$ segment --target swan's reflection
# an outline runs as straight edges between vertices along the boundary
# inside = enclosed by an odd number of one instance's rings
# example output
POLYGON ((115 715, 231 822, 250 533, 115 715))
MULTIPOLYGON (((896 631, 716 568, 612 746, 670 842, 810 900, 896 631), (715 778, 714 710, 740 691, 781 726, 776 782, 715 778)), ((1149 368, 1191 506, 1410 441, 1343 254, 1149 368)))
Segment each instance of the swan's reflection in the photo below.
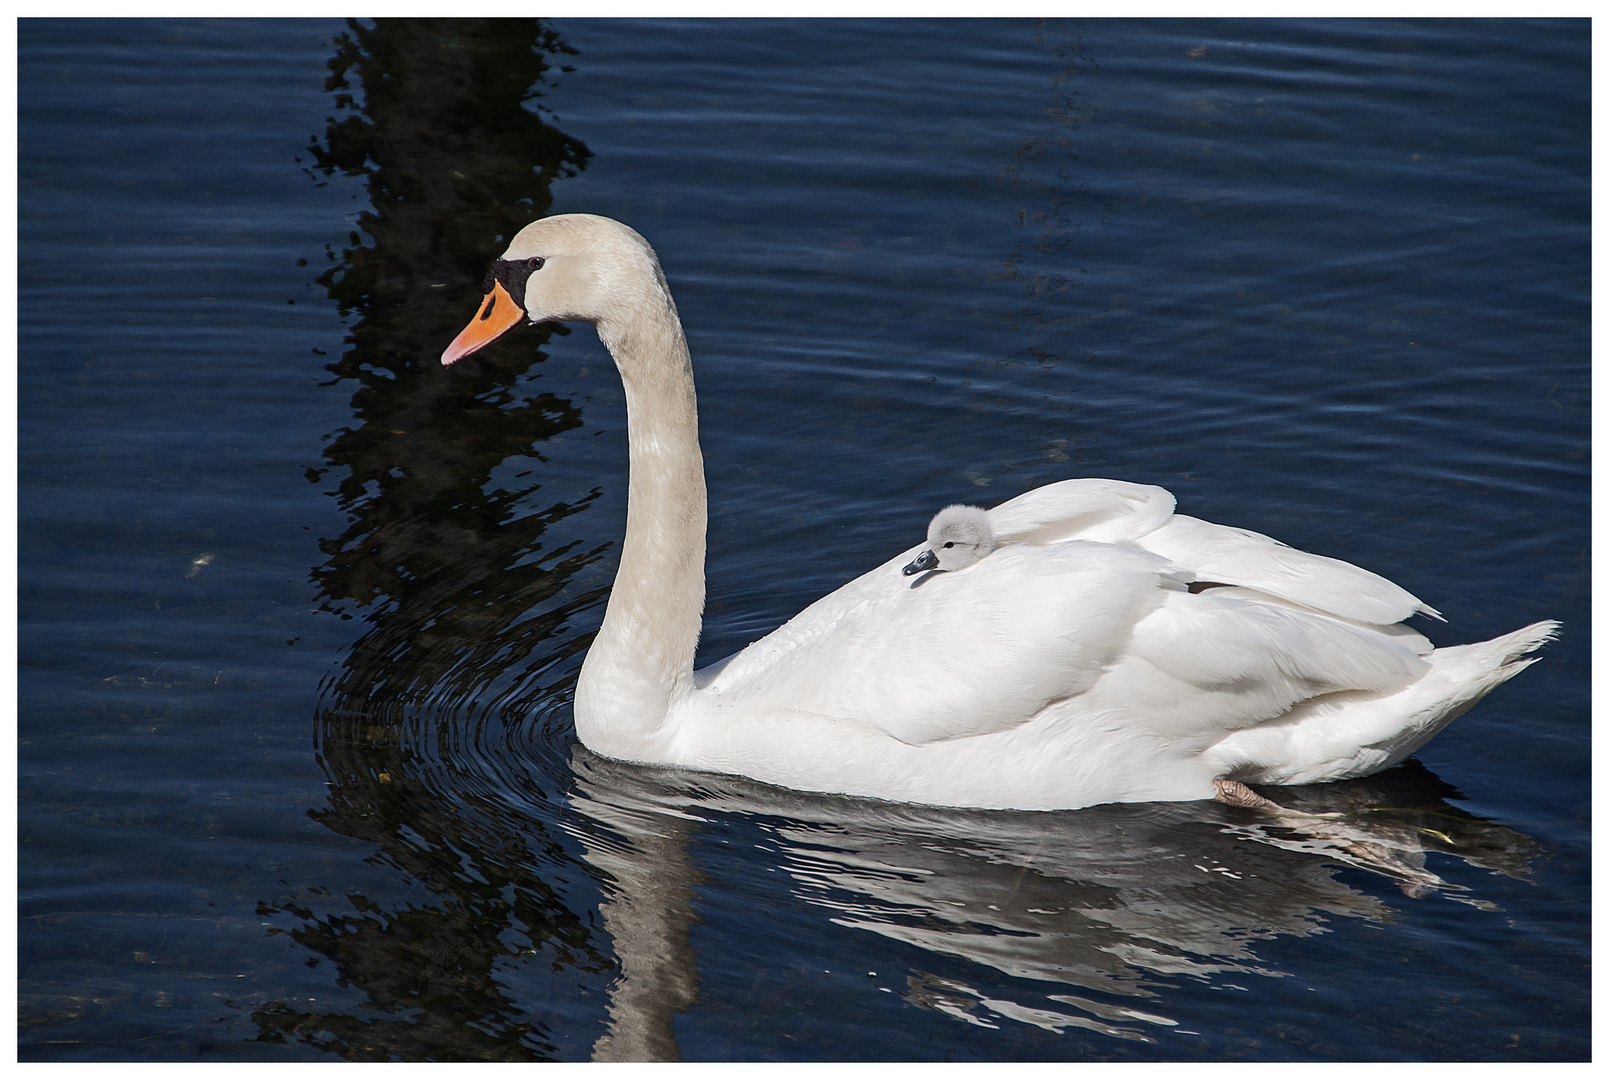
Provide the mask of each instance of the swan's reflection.
MULTIPOLYGON (((628 790, 623 797, 593 798, 578 791, 573 802, 598 828, 569 828, 582 844, 586 861, 609 877, 608 898, 598 906, 606 931, 613 940, 619 973, 610 988, 607 1025, 592 1049, 594 1061, 669 1061, 681 1057, 671 1027, 672 1018, 696 1002, 696 961, 688 939, 694 916, 691 909, 692 888, 698 881, 687 852, 688 833, 697 827, 697 816, 678 810, 675 799, 658 799, 652 792, 662 791, 650 783, 642 796, 628 790)), ((592 757, 578 745, 576 753, 592 757)))
POLYGON ((1416 762, 1368 780, 1282 791, 1282 797, 1309 813, 1340 812, 1336 819, 1273 819, 1211 803, 1121 805, 1050 814, 950 810, 791 793, 744 780, 642 768, 609 761, 576 747, 569 830, 582 841, 585 859, 614 879, 603 917, 622 968, 611 995, 610 1028, 596 1046, 598 1056, 674 1057, 670 1018, 692 1002, 697 977, 684 935, 694 918, 689 899, 695 882, 690 850, 702 820, 740 814, 770 834, 776 866, 792 877, 792 891, 835 923, 1041 985, 1037 991, 1066 1010, 1009 1000, 957 980, 914 971, 903 992, 907 1001, 975 1024, 1026 1023, 1057 1032, 1074 1026, 1122 1039, 1153 1041, 1151 1032, 1176 1025, 1167 1014, 1167 991, 1180 977, 1283 976, 1257 955, 1260 941, 1322 932, 1332 916, 1385 921, 1392 911, 1384 900, 1336 879, 1338 864, 1358 867, 1389 879, 1414 898, 1434 891, 1489 907, 1426 867, 1426 854, 1436 850, 1509 876, 1524 876, 1531 840, 1456 810, 1443 800, 1452 791, 1416 762))

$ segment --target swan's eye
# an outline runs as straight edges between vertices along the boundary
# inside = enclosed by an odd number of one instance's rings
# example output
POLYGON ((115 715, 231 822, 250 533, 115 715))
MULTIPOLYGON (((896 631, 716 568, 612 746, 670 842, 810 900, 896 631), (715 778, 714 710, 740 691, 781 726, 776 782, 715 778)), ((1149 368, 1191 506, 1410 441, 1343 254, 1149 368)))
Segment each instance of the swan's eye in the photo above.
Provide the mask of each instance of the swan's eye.
POLYGON ((533 272, 542 268, 546 260, 541 257, 533 257, 526 260, 527 267, 533 272))
POLYGON ((946 541, 942 546, 947 549, 955 547, 955 542, 951 541, 946 541))

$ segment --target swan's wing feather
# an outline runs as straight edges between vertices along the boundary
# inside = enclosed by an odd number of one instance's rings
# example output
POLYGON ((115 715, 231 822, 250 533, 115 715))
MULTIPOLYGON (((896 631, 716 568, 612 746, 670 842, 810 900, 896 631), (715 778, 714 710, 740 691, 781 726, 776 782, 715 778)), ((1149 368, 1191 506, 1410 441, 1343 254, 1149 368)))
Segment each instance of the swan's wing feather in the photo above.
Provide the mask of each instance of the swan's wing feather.
POLYGON ((989 522, 1001 543, 1048 544, 1072 538, 1110 543, 1138 540, 1164 523, 1174 511, 1174 497, 1161 487, 1103 479, 1086 478, 1062 481, 1034 489, 989 510, 989 522))
POLYGON ((1257 532, 1214 524, 1177 513, 1138 542, 1143 547, 1194 573, 1197 580, 1244 586, 1341 618, 1377 625, 1397 623, 1417 613, 1438 614, 1406 590, 1384 578, 1346 562, 1294 549, 1257 532))
MULTIPOLYGON (((1428 638, 1405 623, 1383 624, 1367 623, 1360 620, 1343 619, 1348 623, 1398 641, 1421 656, 1431 653, 1435 647, 1428 638)), ((1326 614, 1332 618, 1343 618, 1333 613, 1323 613, 1307 605, 1300 604, 1268 593, 1240 586, 1211 589, 1212 595, 1219 598, 1240 597, 1256 601, 1266 605, 1275 605, 1310 614, 1326 614)))
POLYGON ((1174 512, 1175 497, 1160 487, 1089 477, 1057 482, 1025 493, 989 511, 990 524, 1001 543, 1049 544, 1072 539, 1136 544, 1193 573, 1198 580, 1245 586, 1325 613, 1372 625, 1394 624, 1418 613, 1440 615, 1407 591, 1384 578, 1346 562, 1294 549, 1257 532, 1210 523, 1174 512))
POLYGON ((1138 627, 1126 651, 1143 658, 1169 674, 1203 690, 1260 685, 1289 687, 1281 694, 1293 701, 1341 690, 1395 690, 1415 680, 1428 669, 1411 642, 1338 619, 1232 594, 1227 591, 1184 597, 1138 627))
POLYGON ((862 721, 909 745, 997 732, 1028 722, 1049 703, 1089 690, 1118 655, 1136 624, 1162 604, 1165 591, 1184 588, 1163 560, 1140 550, 1072 541, 1051 546, 1019 545, 1001 550, 963 571, 906 580, 899 570, 914 550, 845 585, 736 657, 707 685, 713 699, 741 700, 744 710, 785 709, 862 721))

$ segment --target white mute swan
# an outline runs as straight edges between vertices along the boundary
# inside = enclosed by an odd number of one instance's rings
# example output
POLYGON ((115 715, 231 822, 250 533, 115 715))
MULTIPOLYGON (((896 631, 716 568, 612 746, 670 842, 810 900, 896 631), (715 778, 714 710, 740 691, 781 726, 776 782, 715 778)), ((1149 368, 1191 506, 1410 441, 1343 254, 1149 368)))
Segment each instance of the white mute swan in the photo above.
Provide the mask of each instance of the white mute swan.
POLYGON ((812 605, 782 627, 719 664, 693 672, 704 594, 706 498, 690 357, 672 297, 650 244, 626 225, 593 215, 559 215, 525 226, 492 268, 482 309, 441 357, 450 365, 523 321, 590 320, 615 360, 625 387, 630 466, 626 531, 613 593, 576 685, 576 732, 586 747, 612 758, 737 774, 792 788, 911 802, 984 808, 1069 809, 1105 802, 1208 799, 1248 783, 1297 784, 1365 776, 1401 761, 1499 684, 1535 661, 1523 658, 1553 636, 1559 624, 1544 621, 1484 643, 1436 649, 1401 620, 1435 612, 1399 586, 1347 563, 1289 548, 1263 535, 1175 514, 1173 496, 1154 486, 1096 479, 1067 480, 1027 492, 986 512, 996 549, 962 573, 931 574, 919 589, 900 572, 923 548, 913 547, 812 605))

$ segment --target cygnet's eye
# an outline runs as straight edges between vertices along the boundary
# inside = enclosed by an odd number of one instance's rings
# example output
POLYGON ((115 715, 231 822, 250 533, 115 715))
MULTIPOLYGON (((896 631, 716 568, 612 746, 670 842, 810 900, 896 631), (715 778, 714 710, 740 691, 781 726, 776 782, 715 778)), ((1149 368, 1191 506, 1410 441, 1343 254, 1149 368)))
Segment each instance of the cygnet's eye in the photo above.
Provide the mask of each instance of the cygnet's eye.
POLYGON ((946 541, 942 546, 947 549, 955 546, 955 541, 946 541))
POLYGON ((545 259, 541 257, 531 257, 525 261, 529 269, 533 272, 542 268, 545 263, 545 259))

